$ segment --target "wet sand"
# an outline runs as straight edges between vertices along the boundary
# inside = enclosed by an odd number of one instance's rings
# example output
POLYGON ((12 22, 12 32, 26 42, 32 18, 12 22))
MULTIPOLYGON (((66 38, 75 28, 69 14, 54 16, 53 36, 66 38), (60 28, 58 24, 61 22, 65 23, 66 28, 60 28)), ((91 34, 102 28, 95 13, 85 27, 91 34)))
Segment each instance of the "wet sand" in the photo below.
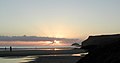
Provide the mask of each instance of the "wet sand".
POLYGON ((75 63, 82 57, 78 56, 71 56, 74 54, 78 54, 87 52, 81 49, 73 49, 71 50, 20 50, 6 51, 0 51, 0 57, 9 57, 10 58, 15 56, 16 58, 20 56, 26 57, 27 56, 36 56, 33 60, 32 58, 29 62, 29 59, 24 59, 28 62, 26 62, 23 61, 19 63, 75 63))
POLYGON ((14 56, 24 56, 37 55, 45 55, 58 54, 74 54, 85 53, 85 51, 83 50, 78 49, 74 49, 72 50, 21 50, 17 51, 19 50, 15 51, 0 51, 0 57, 14 56))
POLYGON ((46 57, 42 56, 44 57, 39 57, 31 61, 27 62, 19 62, 22 63, 75 63, 81 58, 77 56, 44 56, 46 57))

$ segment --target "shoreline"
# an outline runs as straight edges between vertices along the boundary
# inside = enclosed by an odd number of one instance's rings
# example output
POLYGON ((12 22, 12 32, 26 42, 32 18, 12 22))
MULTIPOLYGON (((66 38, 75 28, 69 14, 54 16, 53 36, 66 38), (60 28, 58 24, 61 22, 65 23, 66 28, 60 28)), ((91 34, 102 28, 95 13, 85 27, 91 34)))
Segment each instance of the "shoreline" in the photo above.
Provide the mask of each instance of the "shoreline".
POLYGON ((11 51, 0 51, 0 57, 14 56, 24 56, 37 55, 45 55, 58 54, 78 54, 87 52, 81 49, 74 49, 72 50, 19 50, 13 51, 15 50, 11 51))

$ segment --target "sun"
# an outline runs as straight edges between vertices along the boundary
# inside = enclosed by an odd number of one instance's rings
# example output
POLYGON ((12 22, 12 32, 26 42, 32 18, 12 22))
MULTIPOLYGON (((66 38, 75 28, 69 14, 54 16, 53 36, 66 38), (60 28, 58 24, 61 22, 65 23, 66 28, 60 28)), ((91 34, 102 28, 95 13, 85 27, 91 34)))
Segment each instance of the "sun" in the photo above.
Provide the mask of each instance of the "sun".
POLYGON ((54 44, 55 43, 59 44, 60 42, 61 41, 54 40, 54 44))

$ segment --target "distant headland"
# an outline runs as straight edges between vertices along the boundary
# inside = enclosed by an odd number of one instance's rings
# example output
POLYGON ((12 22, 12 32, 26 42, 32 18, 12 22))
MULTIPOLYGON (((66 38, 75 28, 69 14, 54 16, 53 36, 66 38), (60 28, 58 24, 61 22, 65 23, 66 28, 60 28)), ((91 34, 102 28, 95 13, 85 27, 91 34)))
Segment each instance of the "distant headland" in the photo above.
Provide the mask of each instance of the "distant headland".
POLYGON ((0 36, 0 41, 50 41, 59 40, 63 40, 76 41, 80 39, 72 39, 66 38, 62 38, 48 37, 44 37, 32 36, 28 36, 25 35, 21 36, 0 36))

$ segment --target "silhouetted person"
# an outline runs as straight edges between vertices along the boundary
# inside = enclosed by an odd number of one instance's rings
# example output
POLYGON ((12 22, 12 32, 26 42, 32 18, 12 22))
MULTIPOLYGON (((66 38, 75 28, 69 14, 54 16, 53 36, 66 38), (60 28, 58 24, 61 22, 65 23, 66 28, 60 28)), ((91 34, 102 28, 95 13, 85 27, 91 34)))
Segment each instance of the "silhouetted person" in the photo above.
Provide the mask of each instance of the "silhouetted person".
POLYGON ((12 47, 10 45, 10 51, 12 51, 12 47))

